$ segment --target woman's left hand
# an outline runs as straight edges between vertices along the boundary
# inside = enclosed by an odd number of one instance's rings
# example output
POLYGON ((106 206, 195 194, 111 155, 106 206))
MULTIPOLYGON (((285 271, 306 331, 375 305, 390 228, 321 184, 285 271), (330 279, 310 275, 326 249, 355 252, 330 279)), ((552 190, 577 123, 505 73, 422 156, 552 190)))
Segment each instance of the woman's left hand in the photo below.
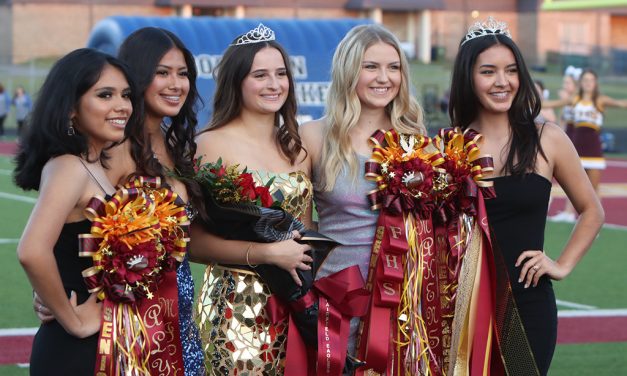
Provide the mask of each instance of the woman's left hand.
POLYGON ((522 265, 518 283, 525 281, 525 288, 531 286, 536 287, 541 276, 546 275, 555 280, 562 280, 569 272, 566 268, 560 265, 555 261, 550 258, 541 250, 526 250, 520 254, 515 265, 517 267, 522 265))

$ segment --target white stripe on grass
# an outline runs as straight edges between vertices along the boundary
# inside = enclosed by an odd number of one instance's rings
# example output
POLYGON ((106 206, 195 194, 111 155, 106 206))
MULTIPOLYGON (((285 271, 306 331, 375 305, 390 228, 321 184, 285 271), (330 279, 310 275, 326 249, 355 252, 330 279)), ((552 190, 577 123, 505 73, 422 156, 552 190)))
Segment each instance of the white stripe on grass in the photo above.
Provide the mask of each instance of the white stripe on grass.
POLYGON ((15 336, 22 336, 35 335, 38 329, 39 328, 35 327, 33 328, 18 328, 0 329, 0 337, 15 336))
POLYGON ((576 303, 572 302, 564 301, 557 299, 559 300, 556 300, 557 305, 565 307, 578 309, 589 310, 593 310, 597 308, 598 307, 593 306, 576 303))
POLYGON ((4 169, 0 169, 0 175, 5 175, 9 176, 12 175, 13 171, 11 170, 4 169))
POLYGON ((618 230, 627 230, 627 226, 614 224, 608 223, 604 224, 603 223, 603 228, 618 230))
POLYGON ((11 200, 24 202, 29 203, 34 203, 38 200, 37 199, 32 197, 13 194, 4 192, 0 192, 0 198, 8 199, 11 200))
POLYGON ((5 239, 0 238, 0 245, 3 244, 16 244, 18 243, 20 239, 18 238, 14 239, 8 238, 3 238, 5 239))
POLYGON ((627 309, 595 309, 593 310, 572 310, 558 311, 558 317, 620 317, 627 317, 627 309))

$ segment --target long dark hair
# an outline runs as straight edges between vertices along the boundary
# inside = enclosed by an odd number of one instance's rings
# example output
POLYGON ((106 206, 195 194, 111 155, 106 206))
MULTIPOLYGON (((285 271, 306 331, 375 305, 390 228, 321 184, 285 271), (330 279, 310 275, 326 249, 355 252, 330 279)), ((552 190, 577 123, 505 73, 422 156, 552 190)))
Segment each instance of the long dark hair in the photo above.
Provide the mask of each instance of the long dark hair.
POLYGON ((276 139, 284 155, 294 164, 301 151, 306 151, 303 146, 298 131, 298 124, 296 119, 297 105, 295 93, 293 76, 288 56, 280 44, 275 41, 260 42, 242 45, 232 45, 228 47, 216 69, 214 76, 216 87, 214 96, 213 113, 209 126, 204 131, 221 127, 240 115, 243 103, 242 82, 250 72, 255 57, 258 51, 267 47, 274 48, 280 52, 285 63, 289 85, 288 95, 285 103, 275 115, 274 125, 277 129, 276 139))
POLYGON ((521 175, 535 170, 536 157, 539 152, 546 159, 535 123, 535 118, 539 115, 541 108, 541 98, 535 89, 533 81, 518 47, 509 37, 500 34, 477 37, 460 45, 453 70, 450 95, 449 114, 453 126, 457 126, 465 129, 477 118, 481 105, 474 91, 473 70, 479 54, 491 47, 497 45, 504 45, 512 51, 516 61, 519 80, 519 88, 508 114, 511 136, 509 142, 509 150, 503 174, 521 175))
MULTIPOLYGON (((132 131, 136 124, 136 108, 138 101, 137 93, 127 66, 115 57, 92 49, 82 48, 69 53, 57 61, 51 69, 39 91, 38 98, 27 122, 26 132, 19 144, 19 149, 15 160, 14 183, 25 190, 39 190, 42 169, 49 159, 62 155, 69 154, 88 158, 88 137, 75 128, 73 136, 68 134, 71 112, 77 108, 81 97, 99 80, 103 70, 108 65, 117 69, 123 73, 131 89, 131 102, 133 106, 133 112, 127 124, 127 130, 132 131)), ((102 151, 99 157, 105 168, 106 152, 102 151)))
MULTIPOLYGON (((193 174, 193 160, 196 150, 196 145, 194 141, 197 118, 196 106, 199 99, 198 91, 196 85, 197 71, 193 55, 176 35, 167 30, 154 27, 144 27, 130 34, 122 44, 119 50, 118 57, 129 66, 138 86, 141 97, 140 126, 127 135, 131 143, 131 155, 136 165, 136 174, 142 174, 164 178, 165 171, 162 165, 154 158, 150 140, 145 137, 143 125, 145 121, 145 103, 143 96, 155 77, 157 66, 165 54, 172 49, 179 49, 184 57, 187 68, 189 83, 189 91, 185 102, 177 115, 169 118, 164 126, 166 148, 177 172, 185 177, 193 174)), ((192 182, 184 181, 192 199, 199 194, 192 182)))

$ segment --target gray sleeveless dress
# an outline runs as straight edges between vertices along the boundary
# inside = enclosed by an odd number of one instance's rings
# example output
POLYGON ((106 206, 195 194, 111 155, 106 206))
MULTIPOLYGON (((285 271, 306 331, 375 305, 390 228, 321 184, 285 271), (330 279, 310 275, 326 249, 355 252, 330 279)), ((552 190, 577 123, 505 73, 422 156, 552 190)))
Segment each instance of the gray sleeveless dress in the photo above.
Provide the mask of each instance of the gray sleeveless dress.
MULTIPOLYGON (((371 211, 367 198, 367 194, 376 188, 376 183, 365 180, 365 163, 369 157, 357 154, 360 170, 354 183, 346 171, 342 171, 337 178, 333 190, 329 192, 321 191, 319 187, 320 171, 316 166, 313 171, 314 199, 319 217, 318 232, 330 237, 343 244, 335 249, 324 262, 315 278, 322 278, 353 265, 358 265, 365 282, 367 277, 371 248, 375 233, 378 211, 371 211)), ((355 342, 359 325, 359 319, 352 319, 348 347, 349 353, 355 355, 355 342)))

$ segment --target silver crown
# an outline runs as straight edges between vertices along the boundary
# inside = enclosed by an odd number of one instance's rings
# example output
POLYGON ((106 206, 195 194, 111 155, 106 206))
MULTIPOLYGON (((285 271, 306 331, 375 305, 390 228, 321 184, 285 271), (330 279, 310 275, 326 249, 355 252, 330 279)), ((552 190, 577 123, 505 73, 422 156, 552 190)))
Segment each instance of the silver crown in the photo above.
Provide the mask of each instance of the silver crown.
POLYGON ((477 22, 469 28, 464 40, 461 44, 462 45, 471 40, 480 37, 492 35, 504 35, 511 39, 511 35, 508 29, 507 23, 497 21, 491 15, 484 23, 477 22))
POLYGON ((234 46, 243 45, 275 40, 275 34, 273 30, 267 27, 260 23, 257 27, 251 30, 237 38, 235 42, 230 45, 234 46))

